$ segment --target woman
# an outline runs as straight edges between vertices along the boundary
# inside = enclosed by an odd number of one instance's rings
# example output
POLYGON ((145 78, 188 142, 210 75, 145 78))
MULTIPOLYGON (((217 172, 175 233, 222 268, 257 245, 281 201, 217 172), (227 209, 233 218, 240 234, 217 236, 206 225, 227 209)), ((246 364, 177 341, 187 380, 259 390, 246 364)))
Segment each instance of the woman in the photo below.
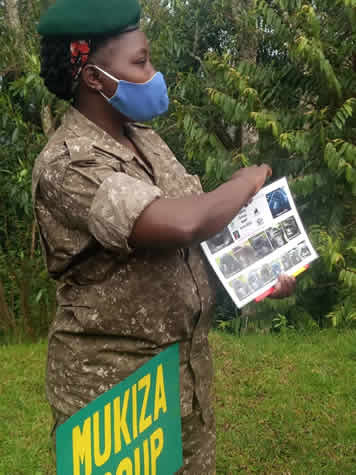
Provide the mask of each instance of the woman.
MULTIPOLYGON (((140 9, 135 0, 106 0, 105 5, 97 0, 58 0, 41 19, 39 31, 42 36, 42 75, 49 90, 59 97, 73 102, 60 127, 37 159, 33 174, 33 202, 48 270, 57 283, 58 310, 49 335, 47 378, 47 392, 57 426, 96 397, 122 380, 168 345, 178 342, 180 346, 181 405, 184 466, 179 474, 215 474, 215 433, 211 397, 212 369, 207 337, 210 325, 214 286, 198 244, 220 231, 262 186, 272 170, 266 165, 239 170, 229 181, 210 193, 203 194, 198 178, 187 174, 164 142, 149 128, 133 122, 147 120, 165 112, 169 106, 164 76, 156 72, 150 61, 149 45, 145 36, 138 28, 140 9)), ((274 295, 280 298, 293 292, 294 280, 283 276, 274 295)))

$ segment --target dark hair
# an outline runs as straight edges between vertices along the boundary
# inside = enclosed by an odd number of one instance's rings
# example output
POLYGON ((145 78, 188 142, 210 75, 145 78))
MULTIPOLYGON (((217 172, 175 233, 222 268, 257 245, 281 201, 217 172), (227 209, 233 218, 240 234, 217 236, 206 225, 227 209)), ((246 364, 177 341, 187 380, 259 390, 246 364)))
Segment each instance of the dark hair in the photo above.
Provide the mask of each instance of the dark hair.
MULTIPOLYGON (((40 74, 43 79, 47 89, 61 99, 70 100, 74 98, 75 93, 73 89, 73 81, 70 48, 71 39, 63 38, 53 38, 43 37, 41 41, 41 70, 40 74)), ((91 49, 89 59, 101 48, 105 46, 112 37, 101 37, 99 38, 91 38, 91 49)))

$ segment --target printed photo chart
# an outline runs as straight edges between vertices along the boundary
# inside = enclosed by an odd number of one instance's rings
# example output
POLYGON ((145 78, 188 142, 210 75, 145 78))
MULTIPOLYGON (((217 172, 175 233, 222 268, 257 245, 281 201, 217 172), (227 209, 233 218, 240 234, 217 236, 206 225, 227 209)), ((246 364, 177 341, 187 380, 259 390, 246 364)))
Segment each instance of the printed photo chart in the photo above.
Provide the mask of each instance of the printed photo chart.
POLYGON ((248 303, 266 293, 277 281, 279 274, 297 275, 318 257, 304 229, 289 188, 286 178, 282 178, 263 188, 258 192, 250 203, 245 206, 227 227, 210 239, 201 244, 206 256, 229 294, 237 306, 241 308, 248 303))

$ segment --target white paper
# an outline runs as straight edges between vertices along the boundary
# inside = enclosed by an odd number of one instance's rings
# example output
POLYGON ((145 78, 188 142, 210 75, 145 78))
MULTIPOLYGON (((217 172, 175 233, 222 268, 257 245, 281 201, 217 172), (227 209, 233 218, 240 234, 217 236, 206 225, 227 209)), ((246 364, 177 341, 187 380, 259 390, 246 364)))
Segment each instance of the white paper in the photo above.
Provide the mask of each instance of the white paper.
POLYGON ((226 228, 212 238, 200 244, 210 263, 224 286, 236 305, 240 308, 263 294, 273 287, 281 273, 293 275, 318 257, 306 233, 292 197, 286 178, 282 178, 263 188, 258 192, 250 203, 241 209, 239 213, 226 228))

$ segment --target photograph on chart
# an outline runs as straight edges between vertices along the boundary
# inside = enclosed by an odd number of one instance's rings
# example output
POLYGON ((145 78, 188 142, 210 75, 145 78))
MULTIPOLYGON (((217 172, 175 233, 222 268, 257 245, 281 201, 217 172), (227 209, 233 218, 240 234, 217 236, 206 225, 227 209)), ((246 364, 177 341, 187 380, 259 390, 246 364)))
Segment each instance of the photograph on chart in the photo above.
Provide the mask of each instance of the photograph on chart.
POLYGON ((206 242, 209 249, 212 254, 213 254, 227 247, 233 243, 234 241, 230 232, 228 228, 227 227, 208 240, 206 242))
POLYGON ((311 256, 311 252, 305 240, 300 243, 298 243, 298 247, 300 256, 302 260, 310 256, 311 256))
POLYGON ((293 267, 293 263, 290 256, 289 251, 281 256, 281 261, 283 269, 283 271, 287 271, 291 268, 293 267))
POLYGON ((282 272, 282 265, 280 260, 275 260, 271 262, 271 266, 272 272, 274 276, 275 279, 279 278, 278 277, 282 272))
POLYGON ((242 301, 248 297, 253 291, 248 284, 245 278, 246 277, 239 277, 231 282, 230 284, 239 300, 242 301))
POLYGON ((216 262, 221 271, 225 278, 229 278, 235 274, 241 271, 243 268, 240 261, 236 259, 234 253, 231 251, 227 253, 216 259, 216 262))
POLYGON ((289 201, 288 196, 284 188, 281 187, 266 194, 266 198, 273 218, 276 218, 281 215, 291 210, 291 206, 289 201))
POLYGON ((297 236, 300 235, 301 232, 295 219, 293 215, 281 223, 281 225, 285 234, 286 238, 289 240, 293 239, 297 236))
POLYGON ((259 272, 260 278, 263 284, 263 286, 274 280, 276 278, 272 267, 272 263, 267 263, 262 266, 259 272))
POLYGON ((300 256, 299 249, 295 247, 286 253, 281 256, 281 259, 284 271, 286 271, 297 265, 297 264, 301 263, 302 259, 300 256))
POLYGON ((270 241, 267 236, 266 232, 262 232, 250 238, 249 241, 255 252, 258 259, 260 259, 273 252, 273 248, 270 241))
POLYGON ((272 244, 274 250, 278 249, 284 246, 288 241, 285 235, 283 227, 281 225, 277 225, 277 226, 267 229, 266 232, 267 235, 271 244, 272 244))
POLYGON ((258 259, 258 257, 254 249, 248 241, 241 246, 238 246, 232 250, 233 254, 235 258, 238 262, 241 270, 242 270, 250 266, 255 263, 258 259))
POLYGON ((247 277, 247 281, 250 287, 253 291, 254 292, 262 288, 264 284, 263 280, 260 274, 259 270, 253 270, 249 272, 247 277))

